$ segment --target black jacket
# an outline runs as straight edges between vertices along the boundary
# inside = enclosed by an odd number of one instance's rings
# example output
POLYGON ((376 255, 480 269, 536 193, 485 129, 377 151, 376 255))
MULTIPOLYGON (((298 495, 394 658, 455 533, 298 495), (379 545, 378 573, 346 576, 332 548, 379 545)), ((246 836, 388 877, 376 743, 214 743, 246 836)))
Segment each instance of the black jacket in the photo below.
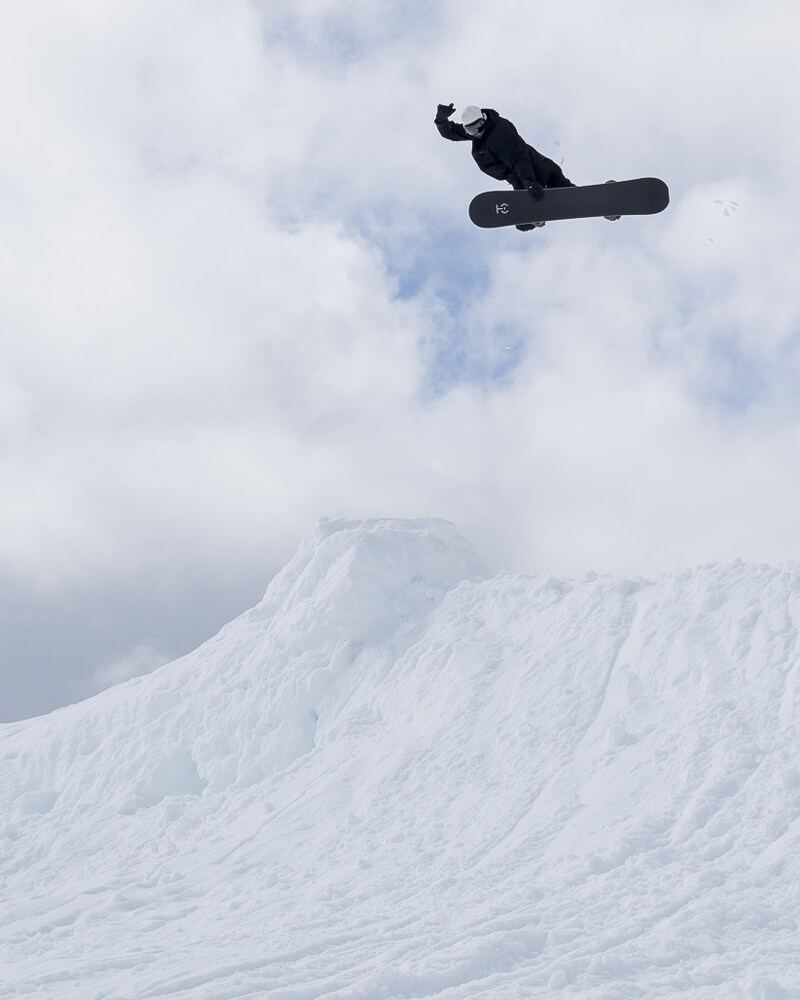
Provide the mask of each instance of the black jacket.
POLYGON ((541 154, 521 138, 513 124, 492 109, 481 109, 487 120, 483 133, 478 137, 469 136, 463 126, 449 120, 435 122, 439 132, 444 138, 454 141, 472 141, 472 157, 483 172, 499 180, 508 181, 516 189, 522 189, 528 181, 536 181, 545 186, 563 186, 565 179, 559 166, 553 161, 541 154))

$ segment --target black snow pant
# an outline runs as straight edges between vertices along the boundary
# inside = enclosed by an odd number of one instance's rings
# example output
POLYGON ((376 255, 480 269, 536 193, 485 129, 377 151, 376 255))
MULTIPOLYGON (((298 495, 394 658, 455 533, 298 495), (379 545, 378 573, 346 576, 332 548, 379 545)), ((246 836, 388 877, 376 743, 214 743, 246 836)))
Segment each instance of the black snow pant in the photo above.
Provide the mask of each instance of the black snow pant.
MULTIPOLYGON (((537 181, 545 188, 551 188, 575 186, 570 180, 566 178, 561 167, 556 162, 540 153, 532 147, 528 147, 531 161, 537 181)), ((524 189, 524 184, 512 175, 508 180, 516 190, 524 189)))

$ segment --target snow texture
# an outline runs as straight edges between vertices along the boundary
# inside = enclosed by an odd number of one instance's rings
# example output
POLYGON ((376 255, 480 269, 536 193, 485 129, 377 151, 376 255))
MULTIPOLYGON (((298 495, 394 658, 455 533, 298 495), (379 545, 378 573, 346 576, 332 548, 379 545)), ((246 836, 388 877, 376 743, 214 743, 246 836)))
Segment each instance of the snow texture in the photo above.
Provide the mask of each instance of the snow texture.
POLYGON ((263 601, 189 656, 45 717, 0 727, 0 998, 359 1000, 402 998, 513 1000, 530 997, 781 1000, 800 996, 800 571, 795 567, 712 565, 647 581, 590 575, 582 580, 488 574, 469 546, 446 521, 323 522, 271 584, 263 601))

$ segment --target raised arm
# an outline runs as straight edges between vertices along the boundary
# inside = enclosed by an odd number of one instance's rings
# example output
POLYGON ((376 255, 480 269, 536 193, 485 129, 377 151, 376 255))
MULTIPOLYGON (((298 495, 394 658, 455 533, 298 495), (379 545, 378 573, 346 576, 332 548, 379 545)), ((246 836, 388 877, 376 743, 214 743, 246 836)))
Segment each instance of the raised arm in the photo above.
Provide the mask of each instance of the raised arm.
POLYGON ((462 125, 450 121, 449 119, 456 109, 452 102, 450 105, 439 104, 434 122, 439 132, 442 137, 454 141, 462 141, 469 140, 471 137, 467 134, 462 125))

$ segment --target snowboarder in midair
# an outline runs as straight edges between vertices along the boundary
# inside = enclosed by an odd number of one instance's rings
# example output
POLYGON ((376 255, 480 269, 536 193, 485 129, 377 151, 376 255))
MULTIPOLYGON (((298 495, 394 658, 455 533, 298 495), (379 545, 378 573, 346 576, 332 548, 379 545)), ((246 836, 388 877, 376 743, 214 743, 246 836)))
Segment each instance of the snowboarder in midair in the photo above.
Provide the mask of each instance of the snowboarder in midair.
MULTIPOLYGON (((449 120, 456 107, 452 104, 438 104, 435 123, 442 137, 454 141, 472 141, 472 158, 483 172, 494 178, 508 182, 516 190, 527 190, 535 201, 543 200, 544 188, 567 187, 575 186, 564 174, 559 164, 544 155, 523 140, 512 123, 493 110, 469 106, 463 110, 461 125, 449 120)), ((519 225, 515 228, 525 231, 543 226, 544 222, 519 225)))

